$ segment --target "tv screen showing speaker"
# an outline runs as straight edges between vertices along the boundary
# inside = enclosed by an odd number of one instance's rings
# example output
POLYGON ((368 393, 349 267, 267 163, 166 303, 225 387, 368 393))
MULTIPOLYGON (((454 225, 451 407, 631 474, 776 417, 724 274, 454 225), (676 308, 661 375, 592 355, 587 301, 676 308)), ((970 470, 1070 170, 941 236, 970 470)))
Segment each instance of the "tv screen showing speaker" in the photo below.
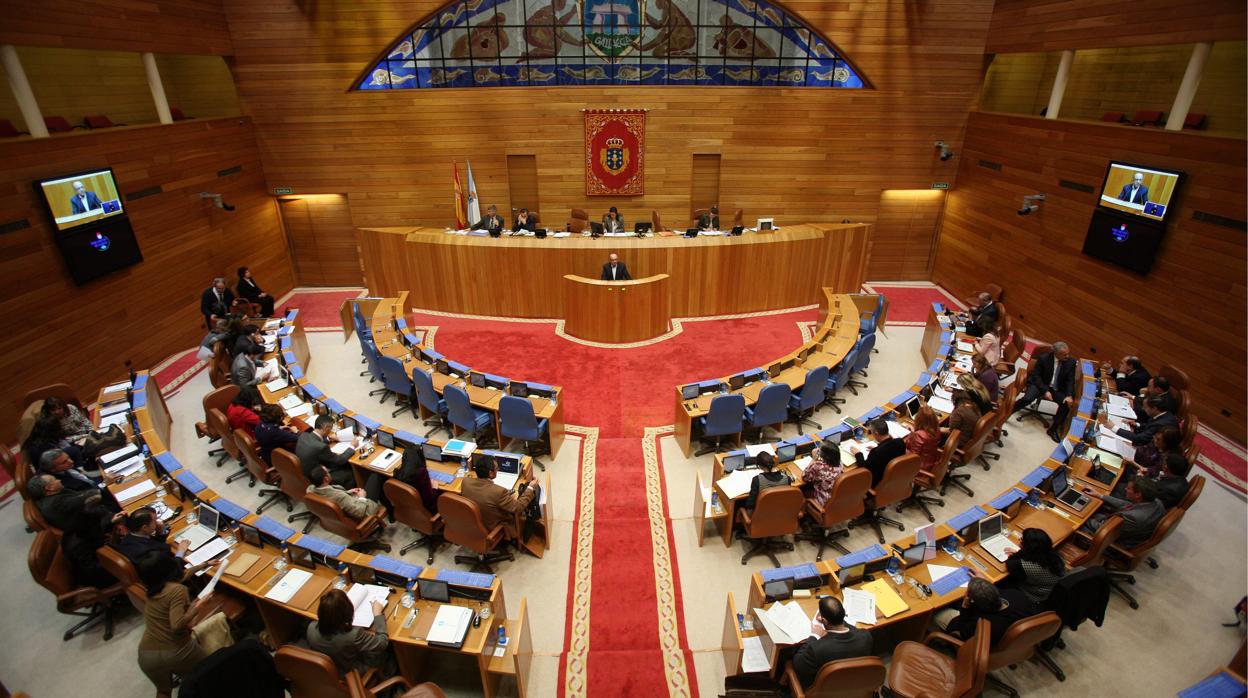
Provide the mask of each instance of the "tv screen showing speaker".
POLYGON ((44 200, 50 212, 57 230, 62 231, 71 230, 109 218, 122 216, 126 213, 111 169, 105 168, 96 170, 61 176, 36 182, 36 188, 44 200))
POLYGON ((1147 274, 1153 265, 1164 234, 1165 227, 1162 223, 1111 210, 1097 209, 1093 214, 1083 248, 1083 253, 1141 274, 1147 274))
POLYGON ((1153 221, 1163 222, 1169 213, 1172 200, 1184 174, 1179 172, 1118 162, 1109 162, 1099 202, 1100 206, 1153 221))

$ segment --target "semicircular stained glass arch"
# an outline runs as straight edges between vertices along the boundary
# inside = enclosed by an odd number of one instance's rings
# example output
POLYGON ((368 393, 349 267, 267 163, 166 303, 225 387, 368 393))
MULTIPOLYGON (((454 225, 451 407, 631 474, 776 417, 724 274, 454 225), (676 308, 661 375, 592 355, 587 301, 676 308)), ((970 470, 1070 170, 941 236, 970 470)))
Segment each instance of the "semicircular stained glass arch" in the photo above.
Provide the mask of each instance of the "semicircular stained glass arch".
POLYGON ((570 85, 698 85, 833 88, 870 88, 869 84, 829 40, 777 4, 755 0, 456 0, 435 11, 403 35, 375 60, 352 88, 362 90, 570 85))

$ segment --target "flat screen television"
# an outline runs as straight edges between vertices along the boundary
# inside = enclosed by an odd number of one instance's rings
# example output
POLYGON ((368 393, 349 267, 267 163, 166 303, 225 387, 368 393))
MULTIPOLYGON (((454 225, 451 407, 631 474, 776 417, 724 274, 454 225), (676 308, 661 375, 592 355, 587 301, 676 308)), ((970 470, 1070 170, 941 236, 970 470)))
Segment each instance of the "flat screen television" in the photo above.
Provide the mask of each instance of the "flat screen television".
POLYGON ((1094 211, 1083 248, 1083 253, 1141 274, 1147 274, 1153 265, 1164 234, 1165 227, 1163 223, 1107 209, 1099 208, 1094 211))
POLYGON ((79 285, 142 261, 142 255, 123 204, 111 169, 103 168, 39 180, 34 183, 37 194, 44 202, 53 223, 53 237, 72 279, 79 285))
POLYGON ((1184 173, 1177 171, 1141 166, 1123 162, 1111 161, 1108 166, 1098 203, 1100 207, 1135 216, 1151 221, 1164 222, 1169 214, 1172 202, 1184 173))
POLYGON ((125 212, 111 168, 105 168, 36 181, 36 189, 42 197, 52 217, 57 230, 64 231, 96 223, 109 218, 124 216, 125 212))

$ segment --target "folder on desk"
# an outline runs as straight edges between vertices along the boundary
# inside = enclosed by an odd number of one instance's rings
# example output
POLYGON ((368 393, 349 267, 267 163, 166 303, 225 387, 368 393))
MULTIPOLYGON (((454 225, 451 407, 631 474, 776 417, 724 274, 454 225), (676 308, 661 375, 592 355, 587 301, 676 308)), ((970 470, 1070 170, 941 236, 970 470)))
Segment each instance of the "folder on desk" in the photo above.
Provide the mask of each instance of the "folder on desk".
POLYGON ((862 590, 869 592, 875 597, 876 608, 886 619, 909 609, 909 607, 901 597, 889 584, 885 579, 878 579, 861 586, 862 590))
POLYGON ((391 574, 411 580, 418 578, 423 569, 421 566, 408 563, 393 559, 384 555, 373 555, 369 563, 369 567, 379 571, 391 574))
POLYGON ((1076 418, 1072 420, 1068 434, 1077 439, 1082 439, 1085 433, 1087 425, 1087 419, 1076 418))
POLYGON ((838 557, 835 561, 838 566, 842 568, 861 564, 889 556, 889 552, 882 545, 876 544, 867 548, 838 557))
POLYGON ((470 626, 473 615, 472 609, 467 607, 444 604, 439 607, 432 625, 426 638, 427 642, 431 645, 450 647, 458 649, 462 646, 470 626))
POLYGON ((953 517, 947 521, 946 525, 956 533, 957 532, 977 522, 989 514, 978 506, 974 506, 969 509, 953 517))
POLYGON ((252 525, 264 533, 282 541, 288 540, 295 534, 295 530, 279 523, 265 516, 261 516, 252 525))
POLYGON ((206 484, 192 472, 186 469, 182 469, 174 474, 175 480, 190 492, 195 495, 207 488, 206 484))
POLYGON ((453 569, 442 568, 438 570, 437 579, 452 585, 487 589, 491 588, 496 578, 495 574, 476 573, 453 569))
POLYGON ((1053 471, 1045 466, 1038 466, 1019 481, 1030 488, 1038 487, 1053 471))
MULTIPOLYGON (((969 568, 965 567, 959 567, 952 571, 934 579, 929 585, 929 587, 935 595, 940 596, 950 593, 963 585, 968 583, 971 576, 969 568)), ((929 567, 929 571, 932 567, 939 567, 934 565, 929 567)))
POLYGON ((266 598, 282 603, 288 603, 312 577, 312 573, 306 570, 291 567, 287 569, 279 581, 265 594, 266 598))
POLYGON ((1067 441, 1063 441, 1059 443, 1050 456, 1053 459, 1063 463, 1066 462, 1070 454, 1066 447, 1067 441))
POLYGON ((430 479, 441 484, 448 484, 454 482, 456 478, 453 474, 446 473, 435 469, 427 469, 430 479))
POLYGON ((222 497, 219 497, 211 502, 212 507, 217 510, 220 514, 235 521, 240 521, 250 513, 246 508, 222 497))
POLYGON ((123 506, 129 502, 145 497, 156 489, 156 484, 150 480, 143 480, 131 486, 124 490, 117 492, 115 496, 119 504, 123 506))
POLYGON ((1027 497, 1027 493, 1022 491, 1017 488, 1012 488, 989 503, 989 506, 999 511, 1003 511, 1016 502, 1027 497))
POLYGON ((305 534, 294 544, 311 551, 329 557, 336 557, 342 554, 346 550, 346 546, 330 542, 308 534, 305 534))
POLYGON ((804 579, 820 576, 817 568, 814 563, 803 563, 805 564, 776 568, 770 568, 762 570, 761 575, 764 582, 769 582, 790 579, 804 579))

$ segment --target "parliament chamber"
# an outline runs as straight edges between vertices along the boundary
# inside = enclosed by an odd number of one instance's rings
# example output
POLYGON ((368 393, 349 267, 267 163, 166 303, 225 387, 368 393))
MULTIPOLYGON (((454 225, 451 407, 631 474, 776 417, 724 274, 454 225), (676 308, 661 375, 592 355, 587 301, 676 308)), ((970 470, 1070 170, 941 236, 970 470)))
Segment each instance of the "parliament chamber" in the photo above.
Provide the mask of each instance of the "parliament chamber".
POLYGON ((1245 695, 1248 617, 1248 349, 1248 12, 1242 2, 987 0, 947 3, 787 0, 424 0, 386 1, 100 0, 88 4, 6 2, 0 27, 0 235, 7 435, 0 472, 0 554, 5 555, 0 696, 52 696, 706 696, 1245 695))

